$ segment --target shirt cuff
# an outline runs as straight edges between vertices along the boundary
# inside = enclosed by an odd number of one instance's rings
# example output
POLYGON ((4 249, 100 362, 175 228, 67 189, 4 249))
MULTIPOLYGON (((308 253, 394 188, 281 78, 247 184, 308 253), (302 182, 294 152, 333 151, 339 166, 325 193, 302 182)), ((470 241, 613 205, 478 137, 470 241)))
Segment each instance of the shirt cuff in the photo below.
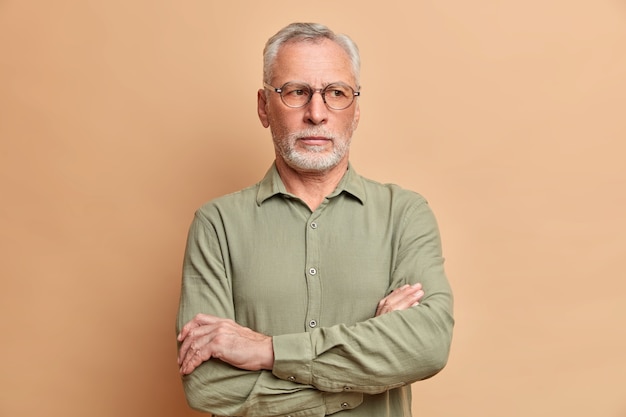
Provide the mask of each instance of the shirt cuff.
POLYGON ((276 377, 281 379, 308 385, 312 385, 312 374, 311 369, 313 357, 312 345, 309 333, 299 333, 273 336, 274 364, 272 372, 276 377))

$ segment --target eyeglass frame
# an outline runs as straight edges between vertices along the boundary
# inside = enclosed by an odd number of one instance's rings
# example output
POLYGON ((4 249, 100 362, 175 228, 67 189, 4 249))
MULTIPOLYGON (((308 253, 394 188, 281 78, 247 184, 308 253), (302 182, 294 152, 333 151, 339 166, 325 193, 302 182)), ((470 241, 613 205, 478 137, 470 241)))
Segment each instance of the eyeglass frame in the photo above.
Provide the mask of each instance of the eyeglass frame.
POLYGON ((302 108, 308 105, 311 101, 315 93, 320 93, 321 96, 324 103, 329 109, 338 111, 347 109, 353 104, 356 98, 360 96, 361 92, 357 91, 348 84, 341 82, 337 82, 331 83, 322 88, 315 89, 307 83, 295 81, 288 81, 280 87, 275 87, 266 82, 263 83, 265 88, 270 89, 279 94, 282 103, 289 108, 302 108), (346 107, 340 108, 334 108, 330 106, 326 100, 325 94, 327 89, 336 85, 340 85, 348 87, 352 92, 352 100, 346 107), (289 84, 300 84, 308 87, 311 93, 306 103, 300 106, 293 106, 286 103, 282 94, 284 87, 289 84))

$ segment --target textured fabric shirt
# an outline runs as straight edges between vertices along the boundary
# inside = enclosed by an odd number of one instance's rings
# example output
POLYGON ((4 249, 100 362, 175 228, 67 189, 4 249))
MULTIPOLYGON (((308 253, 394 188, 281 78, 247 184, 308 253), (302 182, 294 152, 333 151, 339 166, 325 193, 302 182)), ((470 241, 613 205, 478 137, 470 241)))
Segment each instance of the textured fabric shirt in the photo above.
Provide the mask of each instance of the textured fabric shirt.
POLYGON ((258 184, 207 203, 197 211, 190 228, 184 261, 182 287, 177 326, 181 327, 199 313, 229 318, 244 326, 273 337, 275 363, 272 371, 247 371, 238 369, 216 359, 206 361, 182 380, 190 407, 220 416, 321 416, 332 414, 343 417, 394 417, 411 416, 411 383, 434 375, 444 367, 448 357, 453 327, 452 294, 444 272, 440 238, 435 219, 424 197, 395 185, 381 184, 361 177, 350 167, 336 188, 313 213, 302 200, 287 192, 273 165, 266 175, 258 184), (374 317, 378 301, 399 286, 421 282, 425 295, 418 306, 374 317))

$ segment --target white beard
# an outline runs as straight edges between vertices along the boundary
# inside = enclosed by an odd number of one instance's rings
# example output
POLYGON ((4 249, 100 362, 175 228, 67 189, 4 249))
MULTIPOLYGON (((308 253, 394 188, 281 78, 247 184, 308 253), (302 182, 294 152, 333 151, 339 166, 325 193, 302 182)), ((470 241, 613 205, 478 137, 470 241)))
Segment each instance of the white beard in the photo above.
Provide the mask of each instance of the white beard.
POLYGON ((348 152, 351 140, 350 135, 346 138, 341 138, 319 129, 310 129, 289 134, 285 137, 277 139, 273 131, 275 148, 289 166, 295 169, 310 171, 326 171, 338 165, 348 152), (319 146, 307 146, 306 150, 296 149, 296 143, 298 139, 310 136, 322 136, 328 139, 332 140, 333 147, 329 154, 323 154, 325 147, 319 146))

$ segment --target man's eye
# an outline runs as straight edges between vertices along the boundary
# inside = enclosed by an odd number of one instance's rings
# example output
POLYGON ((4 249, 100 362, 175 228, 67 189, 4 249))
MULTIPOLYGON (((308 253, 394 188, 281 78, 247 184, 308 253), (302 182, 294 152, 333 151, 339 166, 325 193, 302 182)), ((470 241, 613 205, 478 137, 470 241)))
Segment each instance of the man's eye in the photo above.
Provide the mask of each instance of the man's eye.
POLYGON ((346 97, 347 95, 346 91, 342 89, 331 89, 329 92, 332 97, 346 97))
POLYGON ((295 96, 302 96, 307 95, 307 90, 305 89, 290 89, 286 91, 285 92, 286 95, 295 96))

